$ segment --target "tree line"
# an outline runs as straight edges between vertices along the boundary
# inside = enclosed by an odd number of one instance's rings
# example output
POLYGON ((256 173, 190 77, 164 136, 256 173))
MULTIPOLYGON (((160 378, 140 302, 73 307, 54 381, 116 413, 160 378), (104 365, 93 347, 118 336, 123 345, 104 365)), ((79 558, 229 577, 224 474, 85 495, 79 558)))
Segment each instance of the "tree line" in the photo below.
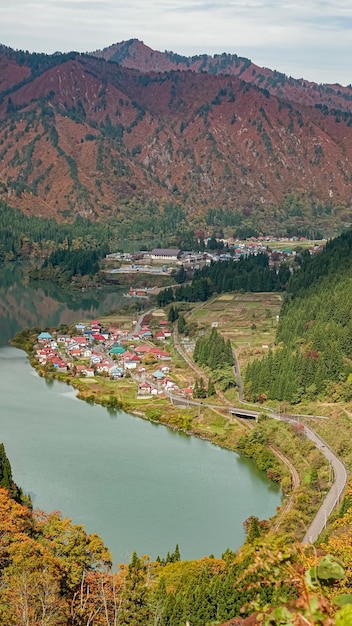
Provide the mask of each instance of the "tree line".
POLYGON ((247 368, 245 375, 245 392, 247 398, 253 400, 262 399, 285 400, 291 403, 298 403, 304 398, 310 400, 317 398, 329 397, 333 400, 351 401, 352 397, 352 307, 352 232, 349 231, 328 243, 325 250, 312 256, 307 253, 303 255, 301 267, 293 275, 288 282, 287 293, 280 315, 276 339, 276 346, 274 350, 270 350, 264 359, 253 361, 247 368))
POLYGON ((256 255, 251 255, 242 258, 238 261, 233 260, 214 262, 207 266, 195 271, 194 275, 190 284, 183 284, 175 289, 168 288, 160 292, 157 297, 157 304, 162 307, 173 302, 183 301, 194 302, 207 300, 215 293, 223 293, 236 291, 264 292, 284 291, 290 276, 290 271, 288 265, 283 263, 278 267, 269 267, 269 259, 266 253, 256 255))

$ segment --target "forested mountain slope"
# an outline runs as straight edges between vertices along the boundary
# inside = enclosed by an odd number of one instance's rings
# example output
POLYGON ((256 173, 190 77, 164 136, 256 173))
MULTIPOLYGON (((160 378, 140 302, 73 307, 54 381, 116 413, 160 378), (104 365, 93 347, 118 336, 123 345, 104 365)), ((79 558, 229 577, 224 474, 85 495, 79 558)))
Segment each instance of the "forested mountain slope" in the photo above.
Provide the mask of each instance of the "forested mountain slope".
POLYGON ((204 226, 210 209, 223 209, 223 215, 233 215, 232 224, 244 224, 266 231, 298 231, 305 226, 329 234, 352 220, 350 179, 352 174, 352 116, 349 89, 313 90, 319 99, 290 98, 290 91, 271 93, 263 84, 233 76, 174 70, 164 73, 146 73, 77 53, 49 55, 21 53, 2 47, 0 51, 2 78, 0 85, 0 199, 30 214, 72 221, 78 215, 93 219, 117 217, 128 233, 133 233, 135 221, 147 226, 155 222, 153 215, 165 201, 180 205, 192 227, 204 226))
POLYGON ((258 397, 298 403, 302 398, 308 399, 325 398, 347 401, 352 400, 352 231, 350 230, 328 243, 325 250, 311 257, 307 253, 303 255, 301 268, 294 273, 288 284, 288 295, 281 311, 275 350, 269 352, 266 358, 261 361, 256 360, 247 367, 245 387, 247 397, 255 401, 258 397))
POLYGON ((352 110, 352 85, 342 86, 338 84, 319 84, 297 77, 288 76, 281 72, 256 65, 250 59, 229 53, 219 53, 212 56, 207 54, 200 54, 192 56, 185 56, 169 50, 162 52, 152 49, 137 39, 130 39, 90 53, 93 55, 118 64, 124 67, 136 69, 143 72, 168 72, 175 70, 190 71, 200 73, 208 73, 214 75, 221 75, 238 76, 244 81, 267 90, 272 94, 293 102, 311 106, 320 105, 340 109, 352 110))

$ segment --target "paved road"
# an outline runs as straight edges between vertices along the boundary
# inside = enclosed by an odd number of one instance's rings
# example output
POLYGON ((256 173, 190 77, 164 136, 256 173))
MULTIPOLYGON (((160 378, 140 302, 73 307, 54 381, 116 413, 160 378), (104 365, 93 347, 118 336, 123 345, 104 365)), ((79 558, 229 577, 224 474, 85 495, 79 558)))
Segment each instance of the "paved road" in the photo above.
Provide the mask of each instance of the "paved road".
POLYGON ((327 519, 339 502, 342 494, 346 486, 348 478, 348 473, 346 467, 333 451, 327 444, 314 430, 307 426, 304 427, 306 437, 312 441, 330 463, 333 469, 334 475, 334 481, 320 508, 307 530, 302 542, 303 544, 310 543, 314 543, 319 535, 326 526, 327 519))
POLYGON ((143 311, 140 315, 133 329, 133 334, 136 334, 140 332, 142 325, 144 317, 150 314, 153 310, 154 309, 148 309, 147 311, 143 311))
MULTIPOLYGON (((310 427, 304 425, 304 432, 306 437, 310 439, 330 463, 334 474, 334 481, 321 506, 307 530, 302 542, 303 544, 315 542, 320 534, 326 526, 327 520, 329 516, 337 505, 346 486, 348 478, 348 473, 346 467, 339 458, 323 439, 310 427)), ((290 423, 297 423, 298 416, 284 416, 277 412, 273 409, 265 407, 260 411, 254 409, 233 407, 227 407, 230 414, 241 417, 256 419, 260 414, 264 412, 273 418, 290 423)), ((174 336, 174 340, 175 346, 181 355, 192 369, 200 376, 207 381, 206 377, 179 345, 177 329, 175 325, 174 336)), ((243 388, 238 361, 235 351, 233 351, 234 361, 233 369, 237 380, 239 400, 243 403, 252 406, 244 400, 243 388)), ((199 402, 185 399, 169 394, 170 400, 181 405, 199 405, 199 402)), ((299 478, 297 472, 284 456, 282 460, 290 467, 292 480, 294 490, 299 484, 299 478)), ((224 410, 224 405, 216 405, 203 402, 203 406, 210 408, 220 409, 224 410)), ((294 501, 292 496, 286 505, 284 510, 287 511, 292 507, 294 501)))

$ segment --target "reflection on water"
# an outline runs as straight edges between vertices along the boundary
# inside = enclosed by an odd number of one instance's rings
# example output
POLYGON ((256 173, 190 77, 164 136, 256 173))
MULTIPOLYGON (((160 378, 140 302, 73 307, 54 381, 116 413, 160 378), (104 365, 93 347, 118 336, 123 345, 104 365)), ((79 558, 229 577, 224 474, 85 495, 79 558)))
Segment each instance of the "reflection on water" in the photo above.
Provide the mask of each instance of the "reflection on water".
POLYGON ((66 291, 53 283, 29 281, 20 265, 14 264, 0 267, 0 345, 4 345, 19 331, 26 327, 37 327, 41 329, 48 327, 57 327, 61 324, 70 324, 81 319, 91 319, 113 310, 126 303, 122 288, 118 288, 114 291, 105 292, 73 291, 66 291))

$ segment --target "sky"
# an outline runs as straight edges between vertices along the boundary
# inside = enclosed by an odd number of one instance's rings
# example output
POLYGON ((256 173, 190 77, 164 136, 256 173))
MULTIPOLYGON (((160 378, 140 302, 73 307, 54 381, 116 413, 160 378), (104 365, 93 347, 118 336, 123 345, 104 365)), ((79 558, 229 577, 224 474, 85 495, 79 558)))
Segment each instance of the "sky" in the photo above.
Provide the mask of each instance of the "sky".
POLYGON ((88 52, 104 48, 121 41, 137 38, 153 49, 162 51, 171 50, 183 55, 233 53, 250 59, 259 66, 277 70, 296 78, 303 78, 319 83, 338 83, 345 85, 352 84, 352 0, 105 0, 0 0, 0 43, 15 49, 49 53, 75 51, 88 52))

